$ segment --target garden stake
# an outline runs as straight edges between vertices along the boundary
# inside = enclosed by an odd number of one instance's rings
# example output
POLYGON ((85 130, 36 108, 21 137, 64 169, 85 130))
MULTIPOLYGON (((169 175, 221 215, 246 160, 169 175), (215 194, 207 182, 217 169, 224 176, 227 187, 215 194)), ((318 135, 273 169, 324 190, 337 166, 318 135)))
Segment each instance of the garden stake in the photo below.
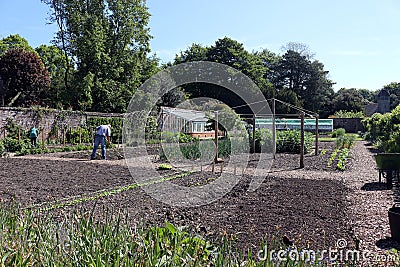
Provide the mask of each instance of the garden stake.
POLYGON ((41 131, 42 135, 42 154, 44 150, 44 129, 43 127, 41 131))
POLYGON ((216 173, 214 172, 215 170, 215 161, 213 161, 212 168, 212 173, 216 173))
POLYGON ((234 175, 236 175, 236 163, 234 163, 234 175))
POLYGON ((242 165, 242 176, 244 176, 244 165, 242 165))
POLYGON ((223 169, 223 163, 221 163, 220 168, 220 172, 222 175, 223 169))

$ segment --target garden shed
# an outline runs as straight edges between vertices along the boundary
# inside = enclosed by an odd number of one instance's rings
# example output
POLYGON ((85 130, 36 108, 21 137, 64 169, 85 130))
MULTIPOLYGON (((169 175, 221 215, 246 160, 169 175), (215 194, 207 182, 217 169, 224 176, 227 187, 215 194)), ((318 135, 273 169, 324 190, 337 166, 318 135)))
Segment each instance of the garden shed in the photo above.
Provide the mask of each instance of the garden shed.
POLYGON ((208 129, 209 119, 203 111, 190 110, 186 109, 175 108, 165 107, 161 107, 160 119, 159 124, 162 132, 169 132, 176 133, 181 132, 190 135, 194 137, 203 138, 214 138, 215 134, 214 130, 208 129))

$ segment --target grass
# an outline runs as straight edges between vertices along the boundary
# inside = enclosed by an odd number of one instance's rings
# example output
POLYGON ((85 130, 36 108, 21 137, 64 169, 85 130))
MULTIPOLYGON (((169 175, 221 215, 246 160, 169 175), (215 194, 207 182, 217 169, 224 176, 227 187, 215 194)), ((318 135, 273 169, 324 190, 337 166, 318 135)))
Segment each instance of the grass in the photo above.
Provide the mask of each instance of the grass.
MULTIPOLYGON (((338 139, 336 137, 326 136, 319 136, 318 140, 322 142, 326 142, 335 141, 338 139)), ((346 133, 345 136, 354 137, 354 140, 357 141, 361 141, 365 140, 358 134, 354 133, 346 133)), ((315 140, 315 137, 314 138, 315 140)))

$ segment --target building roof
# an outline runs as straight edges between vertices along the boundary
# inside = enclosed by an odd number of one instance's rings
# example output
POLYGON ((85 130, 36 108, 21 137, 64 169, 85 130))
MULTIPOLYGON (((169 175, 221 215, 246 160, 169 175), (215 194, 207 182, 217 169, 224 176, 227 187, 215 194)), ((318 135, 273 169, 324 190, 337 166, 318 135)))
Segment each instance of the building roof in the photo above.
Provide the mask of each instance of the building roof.
POLYGON ((390 96, 389 92, 385 89, 381 89, 377 96, 379 97, 386 96, 390 96))
POLYGON ((178 117, 182 118, 187 121, 203 122, 207 122, 209 119, 203 111, 198 111, 185 109, 173 108, 166 107, 162 107, 161 110, 161 112, 163 112, 171 114, 178 117))

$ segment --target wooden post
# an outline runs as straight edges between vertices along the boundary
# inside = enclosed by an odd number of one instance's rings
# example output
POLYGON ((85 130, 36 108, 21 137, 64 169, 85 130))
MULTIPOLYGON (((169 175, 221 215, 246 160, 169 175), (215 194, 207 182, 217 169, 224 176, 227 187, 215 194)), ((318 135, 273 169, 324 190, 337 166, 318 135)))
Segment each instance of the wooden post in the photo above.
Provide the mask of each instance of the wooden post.
POLYGON ((45 134, 44 129, 43 127, 41 131, 42 139, 42 154, 44 149, 45 144, 45 140, 44 136, 45 134))
POLYGON ((215 116, 215 157, 214 162, 217 162, 218 160, 218 111, 216 111, 215 116))
POLYGON ((275 119, 276 121, 275 112, 275 99, 273 99, 272 104, 272 132, 273 150, 273 159, 276 159, 276 124, 275 119))
POLYGON ((20 128, 18 126, 18 143, 20 143, 20 128))
POLYGON ((83 143, 82 142, 82 129, 79 125, 79 144, 83 143))
POLYGON ((316 118, 316 122, 315 126, 316 124, 315 137, 315 153, 313 154, 318 155, 319 153, 319 135, 318 131, 319 125, 318 119, 319 121, 319 115, 316 115, 315 120, 316 118))
POLYGON ((303 111, 301 114, 301 133, 300 131, 301 136, 300 153, 300 168, 304 168, 304 119, 305 115, 303 111))
POLYGON ((253 153, 257 152, 256 151, 255 148, 256 148, 255 144, 256 144, 255 138, 256 132, 256 118, 254 113, 253 115, 253 124, 252 135, 253 139, 252 146, 253 153))
POLYGON ((6 137, 6 128, 3 128, 3 139, 7 138, 6 137))

